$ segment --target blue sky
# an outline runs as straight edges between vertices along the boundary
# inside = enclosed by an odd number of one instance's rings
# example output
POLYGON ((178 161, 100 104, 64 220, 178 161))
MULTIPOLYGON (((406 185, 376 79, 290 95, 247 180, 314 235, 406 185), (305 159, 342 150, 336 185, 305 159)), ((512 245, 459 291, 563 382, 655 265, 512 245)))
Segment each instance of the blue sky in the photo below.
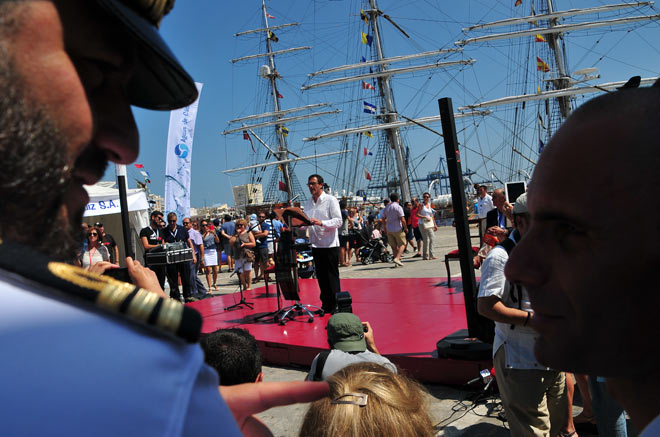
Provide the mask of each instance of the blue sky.
MULTIPOLYGON (((264 81, 256 73, 263 60, 232 64, 229 59, 265 51, 263 41, 257 37, 234 38, 236 32, 262 27, 261 2, 257 0, 234 2, 212 0, 180 1, 163 21, 160 32, 195 80, 204 83, 198 114, 192 156, 192 207, 233 202, 230 186, 248 182, 247 172, 228 177, 221 170, 252 164, 257 159, 240 134, 222 136, 228 120, 266 110, 268 103, 259 97, 264 95, 264 81)), ((280 42, 274 45, 275 50, 305 45, 314 47, 300 55, 288 55, 275 59, 282 78, 279 85, 284 109, 318 102, 339 101, 345 115, 347 103, 370 99, 370 94, 346 86, 301 93, 299 87, 307 81, 307 74, 320 69, 358 61, 361 54, 369 54, 360 42, 359 0, 266 0, 268 12, 276 17, 270 24, 276 25, 298 21, 302 26, 277 32, 280 42)), ((455 107, 476 101, 506 96, 512 89, 506 84, 511 75, 510 44, 499 42, 476 47, 467 46, 463 53, 446 60, 477 58, 473 66, 433 73, 428 72, 395 79, 394 88, 398 112, 411 117, 438 115, 437 98, 452 97, 455 107)), ((403 38, 389 23, 381 20, 386 57, 450 47, 461 37, 461 28, 477 22, 490 21, 524 14, 531 0, 524 0, 523 6, 514 9, 512 0, 494 0, 459 1, 437 0, 398 1, 380 0, 379 7, 410 34, 410 39, 403 38)), ((659 41, 660 29, 656 22, 637 28, 633 33, 593 31, 575 35, 568 47, 571 70, 597 65, 602 76, 596 83, 625 79, 636 74, 646 77, 658 75, 660 54, 651 41, 659 41)), ((134 109, 141 136, 141 150, 138 160, 151 175, 150 191, 163 195, 165 158, 169 113, 134 109)), ((503 115, 486 120, 458 123, 459 140, 469 148, 464 153, 464 164, 485 175, 494 168, 480 153, 502 147, 506 130, 503 115)), ((346 118, 338 117, 288 126, 290 148, 303 155, 339 150, 340 140, 303 144, 302 137, 341 128, 346 118)), ((443 145, 434 134, 406 131, 403 136, 410 142, 417 174, 435 170, 443 153, 443 145)), ((302 182, 309 173, 318 171, 329 176, 336 174, 336 160, 326 159, 297 165, 296 172, 302 182)), ((600 1, 555 0, 556 7, 561 10, 605 4, 600 1)), ((140 171, 131 166, 128 170, 129 186, 134 187, 140 171)), ((370 122, 355 114, 357 124, 370 122)), ((112 179, 115 171, 111 168, 104 179, 112 179)), ((376 141, 365 139, 371 151, 376 141)))

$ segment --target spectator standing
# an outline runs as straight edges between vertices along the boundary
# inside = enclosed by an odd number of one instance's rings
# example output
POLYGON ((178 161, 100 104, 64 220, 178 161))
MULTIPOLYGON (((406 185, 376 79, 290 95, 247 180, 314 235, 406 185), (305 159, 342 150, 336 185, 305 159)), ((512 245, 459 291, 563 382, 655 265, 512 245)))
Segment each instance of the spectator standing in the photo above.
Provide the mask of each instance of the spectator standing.
POLYGON ((477 193, 478 197, 477 204, 478 217, 483 221, 487 218, 487 213, 494 209, 495 207, 492 196, 487 193, 487 187, 484 185, 477 185, 477 193))
POLYGON ((512 205, 506 201, 506 196, 503 188, 494 190, 492 198, 495 208, 490 211, 486 214, 486 224, 487 232, 499 238, 506 238, 509 233, 508 229, 510 229, 512 205))
POLYGON ((230 272, 234 270, 234 256, 232 252, 232 247, 229 241, 231 237, 235 234, 236 230, 235 224, 232 220, 231 216, 225 214, 224 218, 224 222, 221 227, 220 230, 221 243, 225 254, 226 255, 229 269, 230 272))
POLYGON ((205 362, 210 366, 215 369, 219 376, 221 386, 229 386, 246 383, 263 382, 262 359, 261 354, 255 339, 247 330, 238 328, 229 328, 227 329, 220 329, 209 334, 204 335, 200 341, 205 357, 205 362))
POLYGON ((330 319, 326 327, 327 333, 327 339, 330 350, 319 353, 313 360, 307 379, 311 381, 326 380, 335 373, 348 365, 360 362, 371 362, 385 366, 392 372, 397 373, 396 366, 388 359, 380 354, 376 346, 372 326, 367 322, 362 322, 357 315, 350 313, 336 313, 330 319))
POLYGON ((189 270, 191 293, 192 296, 208 293, 200 279, 198 275, 199 270, 203 267, 205 252, 202 237, 199 231, 194 228, 194 224, 189 217, 183 218, 183 224, 187 231, 188 235, 193 247, 196 259, 196 263, 190 261, 189 270))
POLYGON ((406 200, 403 207, 405 220, 407 225, 406 238, 406 246, 403 253, 409 253, 407 248, 409 244, 412 249, 414 251, 418 250, 413 242, 414 240, 413 230, 411 224, 411 219, 412 203, 407 201, 406 200))
POLYGON ((403 266, 401 258, 406 245, 406 241, 405 234, 407 230, 407 226, 403 209, 399 204, 399 195, 394 192, 389 195, 391 203, 383 210, 382 215, 383 227, 393 251, 394 257, 393 261, 396 266, 403 266))
POLYGON ((235 257, 234 262, 235 269, 239 272, 239 279, 244 290, 250 290, 252 283, 252 265, 254 258, 254 253, 251 260, 245 249, 252 251, 256 245, 255 239, 253 233, 247 230, 247 222, 243 219, 238 219, 235 224, 236 228, 235 234, 229 239, 232 246, 232 251, 235 257))
POLYGON ((99 230, 101 234, 101 244, 106 247, 110 256, 110 262, 114 264, 118 263, 119 255, 118 245, 113 237, 109 234, 105 232, 104 226, 102 222, 98 222, 94 224, 99 230))
POLYGON ((342 224, 341 212, 336 198, 324 192, 323 187, 323 178, 317 174, 309 176, 307 184, 312 197, 306 201, 304 207, 305 214, 309 217, 312 224, 308 229, 314 259, 316 275, 320 290, 320 299, 322 303, 322 309, 327 313, 334 312, 336 305, 336 293, 340 291, 340 284, 338 263, 339 249, 338 229, 342 224))
POLYGON ((266 220, 266 213, 262 211, 258 213, 258 228, 253 231, 257 244, 255 248, 255 260, 254 265, 255 277, 254 282, 258 282, 259 280, 263 280, 265 271, 267 267, 268 255, 268 236, 270 233, 270 225, 266 220))
POLYGON ((341 227, 339 229, 338 234, 340 249, 340 253, 339 262, 340 266, 347 267, 351 266, 349 254, 349 215, 347 207, 347 202, 344 198, 339 201, 339 206, 341 211, 342 223, 341 227))
POLYGON ((418 222, 423 239, 423 260, 434 260, 438 258, 433 253, 434 237, 437 230, 437 225, 435 219, 435 211, 432 206, 431 202, 430 193, 423 193, 423 203, 417 210, 417 216, 421 223, 418 222))
POLYGON ((82 260, 81 258, 82 267, 88 269, 98 262, 105 261, 109 261, 110 257, 106 246, 102 245, 100 240, 101 236, 100 227, 94 226, 88 229, 87 237, 88 243, 86 251, 82 253, 82 260))
POLYGON ((412 257, 415 258, 422 257, 422 247, 423 237, 419 227, 419 218, 417 215, 422 206, 419 201, 417 197, 413 197, 412 202, 410 222, 409 225, 411 226, 414 238, 416 241, 416 245, 417 253, 412 257))
POLYGON ((141 230, 139 235, 145 252, 144 265, 153 271, 156 275, 161 288, 164 289, 166 273, 166 265, 150 265, 147 260, 147 253, 155 249, 161 248, 164 241, 164 234, 160 224, 164 222, 162 211, 154 210, 150 215, 150 226, 146 227, 141 230))
MULTIPOLYGON (((170 297, 177 300, 181 301, 181 294, 178 285, 180 276, 183 292, 183 299, 187 301, 191 301, 190 262, 185 261, 168 265, 166 267, 167 275, 170 286, 170 297)), ((167 221, 168 225, 164 232, 164 242, 169 243, 182 242, 193 250, 193 264, 197 264, 197 259, 195 254, 193 245, 189 238, 187 230, 177 224, 177 214, 171 211, 167 216, 167 221)))
POLYGON ((203 251, 203 266, 205 270, 205 274, 209 290, 217 291, 218 259, 218 253, 216 248, 219 241, 217 234, 213 231, 209 229, 208 221, 202 220, 200 223, 200 227, 202 231, 203 251), (211 277, 212 276, 213 281, 211 284, 211 277))
POLYGON ((363 226, 362 218, 358 214, 356 207, 353 207, 348 210, 349 215, 348 219, 349 237, 349 250, 347 258, 350 265, 353 252, 355 252, 356 261, 359 263, 360 262, 359 253, 359 241, 361 241, 360 236, 356 235, 362 232, 363 226))
POLYGON ((284 227, 284 224, 276 218, 277 216, 275 212, 271 210, 269 217, 266 221, 270 227, 270 230, 267 238, 268 246, 268 252, 269 258, 274 258, 275 244, 279 240, 281 232, 284 227))
POLYGON ((495 321, 495 339, 493 345, 493 359, 501 396, 506 412, 512 436, 517 437, 544 435, 555 436, 561 431, 571 436, 575 429, 561 429, 566 422, 568 404, 565 374, 541 365, 534 356, 534 344, 537 333, 529 324, 533 312, 530 306, 527 290, 507 280, 504 275, 504 269, 510 254, 515 252, 515 246, 529 229, 529 218, 526 195, 524 194, 518 198, 513 211, 513 218, 515 230, 505 242, 498 244, 491 250, 483 263, 481 281, 478 297, 478 310, 481 315, 495 321))

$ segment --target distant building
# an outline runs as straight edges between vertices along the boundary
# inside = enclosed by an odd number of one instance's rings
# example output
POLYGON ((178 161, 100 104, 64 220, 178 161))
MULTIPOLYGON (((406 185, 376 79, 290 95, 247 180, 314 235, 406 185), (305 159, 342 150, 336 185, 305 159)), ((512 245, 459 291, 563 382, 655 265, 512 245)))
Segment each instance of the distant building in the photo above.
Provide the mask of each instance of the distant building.
POLYGON ((148 195, 148 199, 150 206, 150 210, 157 210, 163 212, 164 212, 164 199, 162 196, 155 194, 151 193, 148 195))
POLYGON ((263 192, 261 184, 244 184, 246 185, 234 186, 233 189, 234 200, 235 206, 239 209, 244 209, 246 206, 251 205, 259 204, 263 203, 263 192))

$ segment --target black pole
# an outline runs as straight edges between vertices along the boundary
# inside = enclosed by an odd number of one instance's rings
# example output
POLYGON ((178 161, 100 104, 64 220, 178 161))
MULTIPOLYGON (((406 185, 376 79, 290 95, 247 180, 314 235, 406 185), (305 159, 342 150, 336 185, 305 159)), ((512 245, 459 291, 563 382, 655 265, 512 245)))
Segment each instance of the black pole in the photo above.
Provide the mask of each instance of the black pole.
POLYGON ((473 254, 471 246, 469 229, 467 220, 465 195, 455 123, 451 98, 443 98, 438 100, 442 126, 452 198, 457 237, 462 280, 462 288, 464 297, 469 336, 474 338, 477 334, 477 326, 478 322, 475 299, 476 282, 473 261, 473 254))
POLYGON ((125 255, 134 259, 135 256, 132 250, 130 225, 129 224, 127 198, 126 169, 125 165, 116 164, 116 172, 120 203, 123 236, 125 255))

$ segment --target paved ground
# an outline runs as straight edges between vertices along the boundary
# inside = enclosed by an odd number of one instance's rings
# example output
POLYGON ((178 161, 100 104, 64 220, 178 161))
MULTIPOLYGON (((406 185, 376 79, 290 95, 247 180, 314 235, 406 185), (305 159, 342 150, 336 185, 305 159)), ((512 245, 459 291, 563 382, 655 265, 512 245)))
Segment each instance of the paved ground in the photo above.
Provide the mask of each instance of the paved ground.
MULTIPOLYGON (((502 420, 502 407, 498 398, 486 398, 476 389, 457 388, 437 385, 425 385, 430 413, 438 436, 456 437, 461 436, 509 436, 506 422, 502 420)), ((444 254, 457 247, 456 242, 455 227, 441 227, 435 235, 434 253, 438 260, 425 261, 420 258, 412 258, 414 251, 404 255, 404 267, 393 268, 391 264, 379 263, 365 266, 354 262, 354 266, 340 269, 341 278, 426 277, 446 277, 444 254)), ((307 407, 306 405, 299 404, 291 406, 274 408, 259 415, 276 436, 296 436, 307 407)), ((264 366, 265 381, 280 381, 301 380, 305 378, 308 369, 300 369, 264 366)), ((224 265, 225 272, 219 275, 218 283, 220 290, 215 294, 222 294, 238 292, 236 276, 230 277, 224 265)), ((452 276, 460 277, 460 270, 458 262, 454 261, 451 265, 452 276)), ((578 414, 581 408, 575 407, 573 413, 578 414)), ((477 229, 472 229, 474 235, 477 229)))

